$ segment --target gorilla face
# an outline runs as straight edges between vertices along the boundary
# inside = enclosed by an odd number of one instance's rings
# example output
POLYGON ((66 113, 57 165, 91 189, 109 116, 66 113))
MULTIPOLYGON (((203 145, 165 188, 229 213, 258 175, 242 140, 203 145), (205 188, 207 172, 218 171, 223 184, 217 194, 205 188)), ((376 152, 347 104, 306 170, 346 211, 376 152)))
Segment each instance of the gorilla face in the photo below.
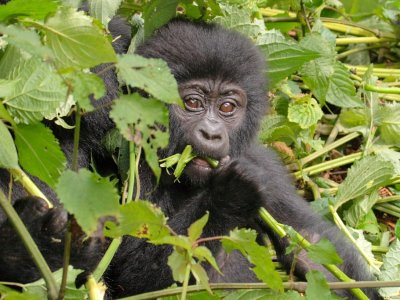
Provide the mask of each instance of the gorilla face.
POLYGON ((214 170, 205 159, 207 157, 220 161, 220 167, 228 162, 231 155, 231 138, 242 125, 245 115, 247 103, 247 98, 245 92, 237 85, 223 80, 203 79, 201 80, 192 80, 179 85, 180 94, 184 104, 184 109, 177 106, 171 107, 171 114, 175 122, 174 126, 181 128, 180 147, 191 145, 195 154, 197 155, 185 169, 184 174, 189 177, 192 182, 203 182, 211 176, 214 170))

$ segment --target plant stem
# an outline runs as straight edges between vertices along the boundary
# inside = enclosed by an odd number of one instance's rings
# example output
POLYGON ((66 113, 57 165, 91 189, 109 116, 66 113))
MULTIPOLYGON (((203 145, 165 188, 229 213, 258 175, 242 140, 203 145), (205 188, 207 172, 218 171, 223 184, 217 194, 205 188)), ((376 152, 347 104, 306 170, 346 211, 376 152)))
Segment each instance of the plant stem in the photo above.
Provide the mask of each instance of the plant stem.
POLYGON ((348 164, 352 163, 362 157, 363 153, 359 152, 328 161, 315 165, 308 167, 293 173, 296 179, 300 179, 303 175, 313 175, 327 170, 348 164))
POLYGON ((363 47, 359 47, 348 50, 341 53, 336 56, 336 59, 340 60, 348 56, 359 52, 382 47, 381 45, 371 45, 373 46, 363 47))
MULTIPOLYGON (((272 225, 271 227, 281 238, 287 235, 281 224, 279 223, 262 207, 259 212, 261 217, 268 225, 272 225), (285 234, 282 236, 283 232, 285 234)), ((338 279, 344 282, 353 282, 353 279, 350 278, 335 265, 331 264, 322 264, 326 269, 338 279)), ((295 238, 298 243, 301 247, 307 251, 311 244, 308 240, 307 240, 297 232, 295 232, 296 238, 295 238)), ((351 292, 360 300, 368 300, 368 297, 364 294, 362 290, 358 288, 350 288, 351 292)))
POLYGON ((40 271, 46 283, 47 290, 49 299, 53 300, 57 299, 57 285, 55 280, 50 269, 32 237, 11 204, 7 199, 3 192, 0 189, 0 205, 3 210, 11 223, 20 237, 25 247, 31 255, 33 260, 40 271))
POLYGON ((376 271, 379 272, 379 270, 374 263, 370 258, 363 250, 356 241, 347 228, 337 213, 336 209, 331 205, 329 205, 329 209, 331 212, 334 220, 337 225, 345 234, 351 241, 370 266, 376 271))
POLYGON ((341 38, 337 38, 336 41, 336 46, 353 44, 368 43, 380 43, 384 42, 395 41, 395 39, 387 37, 383 37, 381 38, 370 36, 372 37, 355 37, 341 38))
MULTIPOLYGON (((329 289, 366 288, 391 287, 396 287, 400 286, 400 281, 359 281, 355 282, 328 282, 329 289)), ((136 300, 157 299, 163 297, 171 296, 180 294, 182 290, 182 287, 178 287, 145 293, 120 299, 121 300, 136 300)), ((262 283, 211 283, 210 286, 213 290, 242 289, 271 289, 266 284, 262 283)), ((295 290, 301 292, 305 292, 308 284, 307 282, 284 282, 283 285, 285 290, 295 290)), ((192 285, 187 288, 188 292, 196 292, 206 290, 202 285, 192 285)))
POLYGON ((25 172, 21 169, 20 168, 16 169, 9 169, 9 171, 15 179, 15 180, 20 182, 20 183, 23 187, 30 195, 41 198, 42 199, 46 202, 49 208, 53 208, 53 205, 41 191, 25 172))
POLYGON ((301 166, 303 166, 309 162, 313 161, 313 160, 322 155, 354 139, 361 135, 361 134, 357 132, 353 132, 341 138, 334 142, 327 145, 321 149, 316 151, 313 153, 299 160, 301 166))
POLYGON ((139 145, 137 152, 136 164, 134 168, 136 180, 136 190, 135 201, 139 200, 141 191, 141 184, 139 174, 139 165, 142 149, 141 145, 140 147, 139 145))
POLYGON ((78 163, 79 145, 80 131, 81 117, 81 113, 79 103, 76 103, 75 122, 73 149, 72 162, 72 170, 76 172, 78 171, 78 163))
POLYGON ((65 291, 67 283, 68 273, 68 269, 70 260, 71 250, 72 235, 71 230, 71 219, 69 215, 68 216, 68 221, 66 231, 64 237, 64 242, 63 265, 63 269, 62 278, 61 282, 58 296, 58 300, 63 300, 65 295, 65 291))
POLYGON ((368 84, 365 84, 363 87, 365 90, 374 92, 390 94, 400 94, 400 88, 392 87, 384 87, 376 86, 368 84))
POLYGON ((122 241, 121 237, 117 238, 114 238, 110 244, 107 250, 93 273, 93 278, 98 282, 101 278, 108 267, 112 260, 122 241))
POLYGON ((391 196, 378 199, 376 203, 376 204, 385 203, 389 202, 396 201, 400 200, 400 195, 395 195, 391 196))
POLYGON ((188 289, 188 285, 190 277, 191 265, 189 262, 186 267, 184 280, 182 288, 182 291, 180 300, 186 300, 186 297, 188 289))
POLYGON ((128 190, 128 194, 126 202, 128 203, 132 201, 133 197, 133 193, 135 184, 135 177, 136 153, 135 145, 133 141, 129 141, 129 166, 129 179, 128 190))
POLYGON ((398 218, 400 218, 400 208, 394 205, 387 203, 384 203, 374 206, 374 209, 384 212, 390 215, 394 216, 398 218))

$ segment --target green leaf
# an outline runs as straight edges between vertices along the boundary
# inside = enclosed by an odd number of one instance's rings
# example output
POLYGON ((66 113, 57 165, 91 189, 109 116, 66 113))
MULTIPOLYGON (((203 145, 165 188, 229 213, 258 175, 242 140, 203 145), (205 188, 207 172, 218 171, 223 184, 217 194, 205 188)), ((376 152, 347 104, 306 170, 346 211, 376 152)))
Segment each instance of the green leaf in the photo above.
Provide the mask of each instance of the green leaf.
POLYGON ((346 178, 340 186, 339 186, 336 198, 335 210, 343 204, 350 200, 368 193, 384 184, 389 179, 394 175, 392 164, 377 157, 373 156, 368 156, 356 162, 355 162, 349 170, 346 178))
POLYGON ((362 229, 358 227, 364 220, 365 216, 367 215, 379 198, 378 188, 369 195, 365 195, 360 199, 354 200, 350 208, 344 213, 344 218, 349 226, 358 229, 362 229))
POLYGON ((59 1, 55 0, 32 0, 28 1, 24 0, 14 0, 9 2, 5 5, 0 5, 0 21, 3 22, 8 19, 13 18, 19 16, 29 17, 35 20, 40 20, 44 19, 47 15, 55 12, 58 6, 59 1))
POLYGON ((288 113, 288 117, 289 121, 299 124, 302 129, 306 129, 312 126, 317 124, 317 122, 323 117, 323 113, 319 105, 316 100, 312 98, 308 94, 298 99, 294 102, 289 104, 288 113))
POLYGON ((111 237, 119 237, 123 235, 131 235, 140 238, 147 238, 151 240, 157 240, 170 235, 170 232, 166 225, 167 219, 160 209, 153 204, 147 201, 140 201, 134 201, 120 207, 119 212, 118 225, 111 222, 107 222, 106 225, 105 235, 111 237))
MULTIPOLYGON (((381 281, 400 280, 400 240, 396 239, 390 246, 389 250, 384 256, 383 261, 383 265, 381 268, 381 272, 379 275, 379 280, 381 281)), ((392 297, 398 296, 400 292, 400 287, 391 287, 389 288, 382 288, 379 290, 382 296, 389 299, 392 297)))
POLYGON ((326 96, 326 101, 330 103, 339 107, 364 107, 364 105, 360 98, 356 96, 356 91, 353 83, 350 77, 350 72, 340 63, 336 62, 333 67, 334 67, 334 72, 330 79, 330 81, 326 96))
POLYGON ((8 43, 15 46, 20 49, 25 51, 30 54, 35 56, 35 55, 45 59, 53 58, 53 54, 50 49, 42 44, 39 34, 36 32, 18 25, 13 25, 7 26, 0 25, 0 32, 6 35, 4 38, 8 43))
POLYGON ((256 276, 265 283, 272 289, 276 291, 283 291, 282 280, 279 274, 276 270, 267 248, 258 244, 256 241, 257 234, 254 230, 244 229, 236 229, 230 232, 230 236, 222 238, 222 244, 224 248, 228 253, 235 249, 240 251, 254 267, 252 269, 256 276))
POLYGON ((284 39, 280 32, 270 31, 268 33, 263 35, 262 42, 259 46, 267 58, 267 63, 268 67, 267 71, 267 75, 271 87, 274 87, 278 82, 297 71, 305 63, 315 59, 321 57, 321 54, 315 51, 306 49, 293 42, 284 39))
POLYGON ((106 92, 104 83, 102 79, 95 74, 91 73, 75 72, 67 75, 67 79, 71 80, 73 91, 74 100, 78 102, 81 108, 89 112, 94 110, 94 108, 90 101, 89 96, 93 95, 95 99, 99 99, 104 96, 106 92))
POLYGON ((326 280, 324 276, 320 271, 312 270, 306 273, 307 285, 306 291, 307 299, 325 299, 323 300, 333 299, 332 295, 326 280))
POLYGON ((102 63, 116 62, 117 58, 110 42, 100 29, 93 24, 92 19, 81 11, 76 11, 72 8, 65 8, 57 12, 55 16, 48 19, 46 23, 42 28, 46 33, 47 42, 50 48, 53 50, 58 68, 63 69, 73 67, 81 69, 93 67, 102 63))
POLYGON ((193 243, 189 240, 187 236, 177 235, 165 235, 160 238, 152 239, 151 238, 150 242, 156 245, 161 245, 166 244, 175 246, 186 250, 187 251, 191 251, 193 243))
MULTIPOLYGON (((67 283, 64 298, 66 300, 75 300, 84 299, 88 293, 87 289, 82 288, 78 289, 75 286, 75 280, 78 275, 84 271, 76 268, 75 270, 72 266, 68 266, 68 272, 67 283)), ((46 284, 43 278, 34 282, 24 285, 24 286, 29 294, 33 294, 39 296, 39 299, 47 299, 47 293, 46 284)), ((63 271, 64 270, 60 269, 53 273, 53 277, 55 278, 57 285, 61 284, 63 271)))
POLYGON ((89 235, 97 229, 99 218, 105 216, 118 216, 119 210, 119 198, 118 193, 114 185, 108 178, 104 178, 85 169, 80 169, 77 173, 67 169, 61 176, 59 181, 55 189, 58 197, 68 212, 74 215, 78 223, 81 227, 83 231, 89 235))
POLYGON ((145 6, 143 13, 143 17, 145 25, 144 30, 145 37, 149 37, 153 32, 156 29, 167 23, 171 19, 176 15, 176 10, 177 6, 180 1, 178 0, 153 0, 145 6))
POLYGON ((343 261, 339 256, 336 251, 335 247, 329 240, 325 239, 321 239, 320 241, 315 244, 311 244, 307 249, 307 254, 310 259, 315 262, 321 264, 341 264, 343 261))
POLYGON ((89 0, 89 11, 90 15, 97 19, 101 21, 104 26, 107 27, 108 22, 109 22, 116 13, 116 12, 120 5, 122 1, 123 0, 89 0))
POLYGON ((18 79, 14 80, 12 80, 0 79, 0 98, 3 98, 11 96, 13 94, 17 84, 19 80, 18 79))
POLYGON ((114 102, 110 115, 122 135, 129 141, 133 141, 138 145, 142 146, 146 155, 146 160, 158 179, 161 173, 158 161, 157 150, 166 146, 168 142, 168 135, 165 131, 161 131, 157 125, 158 124, 168 128, 168 109, 162 102, 152 99, 144 98, 137 94, 123 96, 114 102))
POLYGON ((209 217, 209 213, 207 212, 203 217, 196 221, 192 224, 190 226, 188 229, 188 236, 190 240, 190 241, 195 242, 201 235, 203 231, 204 226, 207 224, 209 217))
POLYGON ((170 256, 168 258, 168 265, 171 269, 172 271, 173 279, 178 282, 183 282, 185 278, 186 268, 186 266, 190 263, 187 256, 186 252, 181 252, 174 249, 170 256))
POLYGON ((393 145, 400 146, 400 105, 396 104, 386 104, 386 106, 380 109, 379 113, 380 117, 380 124, 379 128, 382 140, 386 143, 393 145))
POLYGON ((39 60, 32 58, 26 61, 22 59, 15 68, 9 72, 7 79, 16 81, 15 88, 11 94, 4 98, 3 104, 7 107, 8 112, 13 116, 16 121, 27 123, 34 121, 40 120, 44 117, 51 118, 56 115, 56 110, 66 103, 67 88, 64 84, 61 77, 54 72, 50 65, 39 60))
POLYGON ((212 252, 207 248, 203 246, 197 246, 193 251, 193 256, 201 261, 202 261, 206 260, 213 268, 221 274, 222 274, 214 257, 213 256, 212 252))
POLYGON ((8 129, 5 124, 1 121, 0 122, 0 137, 1 141, 0 150, 0 168, 18 168, 18 158, 16 149, 14 143, 13 139, 8 129))
POLYGON ((400 219, 398 219, 396 223, 395 230, 395 234, 398 240, 400 240, 400 219))
POLYGON ((145 58, 135 54, 127 54, 118 57, 117 69, 119 75, 123 81, 133 87, 137 87, 149 93, 159 100, 171 104, 180 104, 182 107, 182 101, 178 92, 178 87, 176 81, 171 72, 166 62, 160 59, 145 58))
POLYGON ((209 279, 207 273, 203 267, 199 264, 196 263, 191 265, 191 271, 197 282, 199 282, 211 295, 212 293, 212 291, 209 285, 209 279))
MULTIPOLYGON (((282 295, 282 299, 280 294, 278 297, 274 292, 268 289, 249 289, 245 290, 240 290, 231 293, 222 299, 227 300, 279 300, 290 300, 286 298, 286 294, 282 295)), ((299 299, 304 300, 304 298, 299 299)))
POLYGON ((54 136, 51 130, 41 123, 37 123, 29 125, 21 125, 14 127, 15 139, 15 143, 18 150, 20 165, 31 174, 37 177, 46 183, 51 187, 55 186, 60 175, 66 165, 66 158, 59 145, 58 141, 54 136))

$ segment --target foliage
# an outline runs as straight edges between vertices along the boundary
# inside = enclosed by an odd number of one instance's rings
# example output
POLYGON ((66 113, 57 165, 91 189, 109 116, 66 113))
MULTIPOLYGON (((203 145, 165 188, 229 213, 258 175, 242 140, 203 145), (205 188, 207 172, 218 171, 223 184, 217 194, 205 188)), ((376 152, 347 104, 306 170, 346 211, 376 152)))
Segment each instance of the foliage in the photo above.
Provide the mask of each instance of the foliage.
MULTIPOLYGON (((399 0, 380 1, 320 0, 316 1, 234 0, 138 0, 88 0, 88 13, 78 10, 80 0, 13 0, 0 8, 0 167, 9 170, 16 181, 21 168, 53 187, 64 206, 88 235, 96 231, 98 219, 107 217, 115 220, 106 222, 105 235, 117 241, 123 234, 147 239, 151 244, 168 244, 174 249, 168 261, 176 281, 183 283, 182 296, 186 296, 190 274, 210 293, 212 289, 202 263, 207 262, 219 272, 219 266, 204 242, 211 240, 220 240, 227 251, 239 251, 250 261, 254 272, 271 290, 246 289, 231 293, 214 293, 213 298, 248 299, 279 297, 283 299, 304 299, 296 291, 283 292, 284 286, 267 248, 256 243, 256 233, 252 230, 238 229, 223 237, 201 237, 208 213, 190 226, 186 235, 177 235, 168 227, 166 218, 160 209, 145 201, 131 201, 135 183, 139 186, 136 167, 142 151, 156 178, 162 174, 156 151, 168 144, 168 111, 165 104, 181 105, 176 83, 165 62, 141 57, 132 53, 138 42, 179 13, 193 20, 213 21, 246 35, 254 41, 266 57, 268 66, 266 74, 270 88, 271 114, 264 119, 259 137, 261 142, 276 149, 283 157, 299 182, 299 187, 311 190, 313 207, 332 218, 352 240, 375 271, 381 265, 380 281, 399 280, 400 196, 400 82, 398 38, 399 0), (110 116, 118 128, 107 136, 107 146, 118 164, 120 183, 129 193, 118 193, 116 180, 101 177, 93 171, 72 166, 69 170, 55 135, 41 122, 53 122, 75 131, 78 137, 80 116, 96 109, 89 97, 99 100, 105 93, 104 83, 91 67, 104 63, 116 69, 121 85, 126 84, 142 92, 122 95, 113 103, 110 116), (128 54, 118 55, 113 50, 106 24, 117 14, 131 19, 134 36, 128 54), (76 124, 68 125, 63 118, 75 113, 76 124)), ((50 284, 41 280, 24 286, 20 294, 7 285, 0 285, 1 299, 44 299, 50 284)), ((306 299, 336 299, 321 273, 313 270, 307 274, 306 299)), ((322 240, 317 244, 305 246, 311 260, 326 265, 340 264, 341 260, 329 242, 322 240)), ((78 290, 72 286, 79 271, 69 270, 65 299, 80 299, 87 295, 93 284, 78 290)), ((176 164, 176 178, 193 155, 188 151, 163 162, 161 166, 169 168, 176 164)), ((297 233, 270 223, 278 233, 291 236, 293 250, 302 243, 297 233)), ((62 271, 42 275, 60 285, 62 271)), ((381 289, 382 295, 389 297, 400 292, 398 287, 381 289)), ((194 293, 192 297, 209 298, 209 294, 194 293)), ((27 187, 31 193, 38 189, 27 187)))

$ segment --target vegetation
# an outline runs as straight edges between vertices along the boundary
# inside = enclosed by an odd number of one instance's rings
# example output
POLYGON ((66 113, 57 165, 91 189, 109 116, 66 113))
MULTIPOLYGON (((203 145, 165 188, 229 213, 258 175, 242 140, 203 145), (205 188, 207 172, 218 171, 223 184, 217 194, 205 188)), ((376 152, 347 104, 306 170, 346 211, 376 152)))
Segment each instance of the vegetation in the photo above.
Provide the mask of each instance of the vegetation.
MULTIPOLYGON (((9 170, 12 180, 19 181, 30 194, 46 198, 25 173, 36 176, 53 188, 64 206, 88 235, 95 231, 99 216, 114 216, 120 223, 107 222, 104 235, 113 239, 110 248, 85 286, 77 290, 74 286, 75 277, 82 271, 67 267, 52 273, 3 191, 0 191, 0 205, 13 223, 42 273, 43 279, 31 284, 0 283, 1 299, 84 299, 102 299, 101 277, 125 234, 147 239, 153 244, 172 244, 175 250, 168 261, 176 281, 183 283, 182 287, 132 297, 128 299, 144 299, 181 294, 182 299, 193 295, 207 299, 237 299, 265 297, 284 299, 337 299, 329 288, 349 287, 359 299, 366 299, 359 287, 381 286, 381 294, 388 298, 400 294, 400 151, 400 96, 399 43, 400 1, 296 0, 89 0, 89 14, 77 10, 80 0, 14 0, 0 8, 0 167, 9 170), (249 36, 266 55, 268 66, 267 77, 270 85, 271 113, 263 122, 259 141, 279 151, 298 182, 299 192, 311 201, 313 208, 333 221, 348 235, 379 278, 378 282, 353 282, 334 265, 341 262, 330 242, 323 240, 313 246, 292 229, 276 223, 265 210, 260 211, 261 216, 281 236, 290 236, 292 243, 291 252, 301 247, 308 251, 309 258, 322 264, 343 282, 327 283, 321 272, 314 271, 307 273, 307 284, 293 282, 276 270, 271 257, 272 250, 255 242, 256 234, 253 230, 237 229, 228 236, 199 238, 208 218, 208 214, 190 226, 187 236, 177 236, 167 224, 165 217, 160 210, 147 202, 138 199, 140 182, 136 171, 142 151, 155 175, 159 177, 161 172, 156 150, 167 145, 169 131, 159 131, 155 123, 168 128, 168 114, 164 103, 181 105, 175 81, 164 61, 143 58, 132 53, 137 45, 145 36, 178 14, 185 14, 189 19, 213 21, 249 36), (77 169, 80 117, 95 110, 88 98, 89 94, 99 99, 106 93, 102 79, 88 69, 103 63, 111 63, 110 68, 115 68, 122 84, 141 89, 151 96, 146 100, 139 94, 121 95, 112 106, 110 115, 118 130, 109 133, 105 142, 112 152, 119 149, 114 158, 119 167, 122 189, 118 190, 115 180, 100 177, 94 170, 77 169), (201 262, 206 261, 219 270, 211 253, 202 243, 211 239, 221 241, 227 252, 237 249, 254 265, 254 271, 264 284, 210 284, 201 262), (132 24, 134 35, 128 54, 117 55, 112 48, 110 36, 105 27, 115 14, 126 16, 132 24), (75 147, 72 168, 66 169, 66 160, 52 132, 40 122, 46 118, 75 132, 75 147), (199 286, 187 286, 190 273, 198 280, 199 286), (61 118, 75 113, 75 124, 68 124, 61 118), (228 293, 224 289, 228 288, 240 290, 228 293), (81 195, 87 195, 84 201, 77 201, 81 195), (22 293, 17 292, 13 287, 21 287, 22 293), (305 292, 304 298, 296 291, 305 292)), ((177 164, 180 170, 185 166, 177 160, 166 167, 177 164)), ((189 159, 190 152, 181 159, 189 159)))

